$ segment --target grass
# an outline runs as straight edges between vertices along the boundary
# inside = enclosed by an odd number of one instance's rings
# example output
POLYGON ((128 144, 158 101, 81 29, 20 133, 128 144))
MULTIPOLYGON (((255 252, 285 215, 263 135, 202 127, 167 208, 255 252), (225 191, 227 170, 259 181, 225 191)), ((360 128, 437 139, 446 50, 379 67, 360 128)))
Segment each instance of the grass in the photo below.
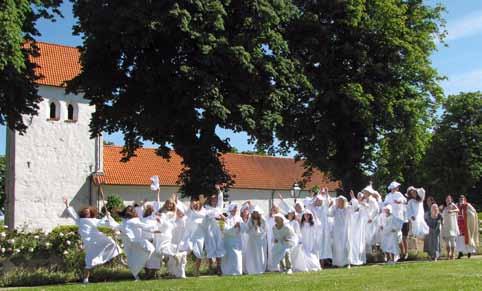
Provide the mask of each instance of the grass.
POLYGON ((470 290, 482 290, 482 258, 478 258, 449 261, 430 262, 425 261, 402 263, 395 265, 372 265, 368 266, 338 269, 329 269, 314 273, 298 273, 291 275, 273 273, 255 276, 225 277, 210 276, 208 277, 190 278, 183 280, 150 280, 135 282, 131 280, 105 283, 92 283, 87 285, 77 284, 68 284, 53 286, 36 287, 35 290, 164 290, 220 290, 224 291, 243 290, 258 290, 262 291, 273 290, 386 290, 470 290))

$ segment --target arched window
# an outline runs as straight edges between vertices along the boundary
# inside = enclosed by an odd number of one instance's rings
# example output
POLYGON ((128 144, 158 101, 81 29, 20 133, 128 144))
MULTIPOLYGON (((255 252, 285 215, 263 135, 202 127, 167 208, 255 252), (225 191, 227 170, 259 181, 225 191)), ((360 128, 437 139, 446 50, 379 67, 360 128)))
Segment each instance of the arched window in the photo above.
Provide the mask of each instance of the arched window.
POLYGON ((67 108, 67 119, 71 121, 74 121, 74 108, 72 104, 69 104, 67 108))
POLYGON ((56 105, 53 101, 52 103, 51 101, 49 109, 50 108, 49 118, 51 119, 55 119, 57 118, 56 114, 57 116, 57 110, 56 105))

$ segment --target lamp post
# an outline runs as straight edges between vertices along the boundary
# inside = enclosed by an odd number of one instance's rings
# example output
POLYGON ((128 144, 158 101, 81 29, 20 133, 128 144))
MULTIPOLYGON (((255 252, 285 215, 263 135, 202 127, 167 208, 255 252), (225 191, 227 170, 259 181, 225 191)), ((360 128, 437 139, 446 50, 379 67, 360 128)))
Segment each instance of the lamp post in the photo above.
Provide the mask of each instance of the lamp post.
POLYGON ((298 198, 300 197, 300 193, 301 189, 297 183, 295 183, 294 182, 293 187, 290 194, 291 194, 292 198, 294 198, 294 202, 296 203, 297 199, 298 198))

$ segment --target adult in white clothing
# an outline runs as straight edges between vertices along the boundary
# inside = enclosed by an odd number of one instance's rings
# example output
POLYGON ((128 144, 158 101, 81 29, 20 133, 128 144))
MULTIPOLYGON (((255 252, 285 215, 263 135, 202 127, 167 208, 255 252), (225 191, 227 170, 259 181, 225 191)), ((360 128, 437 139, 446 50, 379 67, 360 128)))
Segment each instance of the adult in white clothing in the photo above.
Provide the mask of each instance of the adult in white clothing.
POLYGON ((242 255, 242 248, 241 227, 243 226, 243 222, 241 218, 237 213, 237 204, 230 203, 227 208, 228 217, 224 220, 223 235, 224 249, 225 253, 222 259, 221 267, 223 275, 242 275, 243 270, 242 255))
POLYGON ((247 223, 246 232, 248 236, 245 259, 246 270, 247 274, 261 274, 265 272, 267 267, 267 225, 265 220, 263 217, 263 211, 259 207, 255 206, 251 206, 250 211, 250 216, 247 223))

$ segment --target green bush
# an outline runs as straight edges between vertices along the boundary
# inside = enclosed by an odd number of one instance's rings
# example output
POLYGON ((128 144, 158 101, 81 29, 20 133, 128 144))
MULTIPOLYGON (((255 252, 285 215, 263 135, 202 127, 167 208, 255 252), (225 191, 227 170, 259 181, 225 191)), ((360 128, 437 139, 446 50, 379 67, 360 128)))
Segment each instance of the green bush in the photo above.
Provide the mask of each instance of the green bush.
MULTIPOLYGON (((122 198, 120 196, 116 195, 110 195, 107 197, 107 201, 105 207, 111 214, 111 215, 116 221, 120 221, 120 217, 119 214, 122 210, 124 207, 124 202, 122 198)), ((105 209, 103 209, 103 213, 105 214, 105 209)))

